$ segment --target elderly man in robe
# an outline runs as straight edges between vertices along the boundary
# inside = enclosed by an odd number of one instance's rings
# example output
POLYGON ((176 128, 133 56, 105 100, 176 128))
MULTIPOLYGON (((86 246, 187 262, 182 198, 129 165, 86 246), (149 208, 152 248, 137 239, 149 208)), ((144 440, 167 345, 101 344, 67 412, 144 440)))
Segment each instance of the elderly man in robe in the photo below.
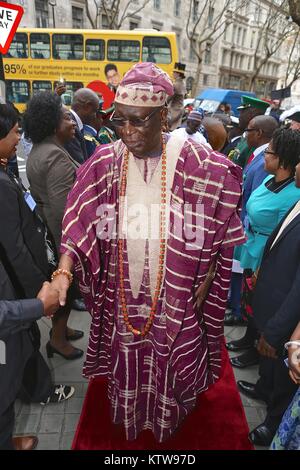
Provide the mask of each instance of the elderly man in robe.
POLYGON ((111 119, 118 130, 120 140, 112 144, 101 146, 78 173, 77 180, 69 195, 64 218, 60 265, 53 277, 53 285, 60 293, 60 301, 63 305, 74 270, 92 318, 90 338, 84 370, 85 377, 105 376, 108 380, 113 422, 124 424, 127 439, 134 440, 143 429, 151 429, 159 443, 169 438, 196 403, 197 395, 213 384, 222 375, 221 352, 223 340, 223 321, 230 278, 233 247, 245 241, 239 215, 241 192, 241 169, 223 156, 205 146, 182 141, 163 132, 167 118, 166 97, 173 94, 173 87, 168 75, 152 63, 142 63, 134 66, 124 77, 116 93, 115 112, 111 119))

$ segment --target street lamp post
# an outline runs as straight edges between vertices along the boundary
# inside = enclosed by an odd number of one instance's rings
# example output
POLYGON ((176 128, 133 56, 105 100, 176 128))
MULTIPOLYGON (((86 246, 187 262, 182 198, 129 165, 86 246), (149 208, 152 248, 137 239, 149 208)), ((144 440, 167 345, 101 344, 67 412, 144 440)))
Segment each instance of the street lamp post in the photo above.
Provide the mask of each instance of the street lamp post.
POLYGON ((53 28, 55 28, 56 27, 55 22, 55 12, 54 10, 56 6, 57 5, 56 0, 49 0, 49 4, 52 8, 52 12, 53 28))

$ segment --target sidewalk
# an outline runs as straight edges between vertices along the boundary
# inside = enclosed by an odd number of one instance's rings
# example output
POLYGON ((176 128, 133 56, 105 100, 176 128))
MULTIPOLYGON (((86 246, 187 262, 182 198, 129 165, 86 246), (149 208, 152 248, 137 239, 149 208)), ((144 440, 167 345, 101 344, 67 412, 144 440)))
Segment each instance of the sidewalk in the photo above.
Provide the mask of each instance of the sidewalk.
MULTIPOLYGON (((37 434, 39 439, 38 450, 66 450, 70 449, 82 406, 88 383, 81 375, 82 371, 83 359, 69 362, 56 355, 49 361, 46 356, 45 345, 49 338, 50 320, 43 319, 38 322, 41 330, 41 350, 51 369, 56 384, 67 384, 75 386, 75 393, 72 398, 61 404, 54 404, 45 406, 37 405, 25 405, 17 401, 16 406, 16 434, 37 434)), ((264 420, 265 412, 265 406, 261 403, 241 396, 250 431, 264 420)), ((79 348, 86 350, 89 331, 90 317, 88 313, 84 312, 73 311, 70 317, 69 326, 83 330, 85 334, 84 338, 74 343, 79 348)), ((250 382, 255 382, 258 376, 256 367, 251 367, 245 370, 234 369, 236 380, 246 380, 250 382)), ((227 340, 238 339, 243 335, 244 327, 225 327, 225 333, 227 340)))

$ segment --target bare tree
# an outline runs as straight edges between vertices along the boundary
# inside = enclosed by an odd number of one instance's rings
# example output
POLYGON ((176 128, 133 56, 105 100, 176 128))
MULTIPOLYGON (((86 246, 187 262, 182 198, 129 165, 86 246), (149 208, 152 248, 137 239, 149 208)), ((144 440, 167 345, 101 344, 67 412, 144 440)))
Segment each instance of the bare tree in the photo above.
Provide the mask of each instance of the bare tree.
POLYGON ((289 11, 292 18, 295 23, 299 26, 300 26, 300 4, 299 0, 288 0, 289 7, 289 11))
POLYGON ((217 11, 215 11, 216 4, 215 0, 206 0, 202 2, 200 11, 196 11, 194 7, 200 3, 193 0, 189 0, 189 11, 186 26, 186 33, 193 51, 197 59, 197 63, 196 80, 193 81, 192 96, 194 96, 197 89, 199 77, 202 69, 203 57, 208 47, 211 48, 218 39, 222 36, 229 25, 235 21, 238 10, 236 7, 238 3, 238 7, 241 8, 247 3, 247 0, 239 0, 237 2, 233 0, 224 0, 222 7, 217 11))
POLYGON ((296 80, 300 78, 300 28, 298 28, 293 36, 288 42, 288 58, 285 77, 285 87, 291 86, 296 80))
MULTIPOLYGON (((249 90, 253 90, 255 88, 256 80, 260 73, 263 67, 269 60, 281 47, 287 39, 293 32, 295 26, 290 22, 289 22, 283 12, 283 8, 286 4, 286 0, 284 0, 279 4, 275 5, 270 3, 268 8, 265 12, 265 17, 258 29, 258 36, 254 56, 254 62, 253 71, 250 77, 250 81, 249 90)), ((264 17, 262 11, 260 17, 264 17)))
POLYGON ((137 6, 134 0, 89 0, 85 0, 85 7, 87 16, 91 25, 93 29, 97 29, 99 24, 99 19, 102 14, 106 15, 107 21, 107 25, 109 29, 120 29, 126 19, 142 11, 144 8, 151 0, 144 0, 140 6, 137 6))

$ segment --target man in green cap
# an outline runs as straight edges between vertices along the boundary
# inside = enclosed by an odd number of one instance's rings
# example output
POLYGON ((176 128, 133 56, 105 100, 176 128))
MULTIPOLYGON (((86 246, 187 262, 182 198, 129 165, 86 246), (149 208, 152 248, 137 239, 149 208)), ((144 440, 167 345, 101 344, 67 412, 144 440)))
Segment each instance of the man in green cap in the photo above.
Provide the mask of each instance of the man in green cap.
MULTIPOLYGON (((269 107, 269 103, 265 101, 249 96, 243 95, 241 99, 241 105, 237 108, 240 112, 239 123, 239 127, 243 133, 248 132, 247 129, 249 122, 256 116, 265 114, 266 109, 269 107)), ((244 168, 247 163, 250 156, 253 152, 255 148, 249 148, 247 142, 246 137, 242 136, 237 145, 229 154, 228 157, 235 163, 239 165, 244 168)))

